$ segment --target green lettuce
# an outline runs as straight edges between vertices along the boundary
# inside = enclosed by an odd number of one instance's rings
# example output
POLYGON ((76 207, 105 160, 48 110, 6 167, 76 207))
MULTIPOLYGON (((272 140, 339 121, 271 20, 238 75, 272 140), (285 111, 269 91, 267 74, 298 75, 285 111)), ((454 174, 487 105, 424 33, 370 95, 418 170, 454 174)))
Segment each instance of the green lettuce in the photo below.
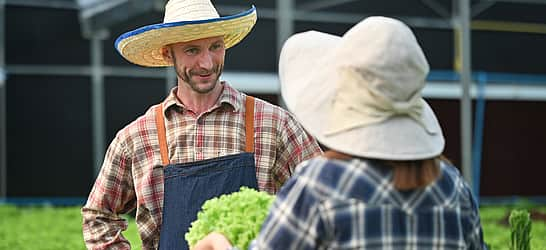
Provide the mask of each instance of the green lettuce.
POLYGON ((232 244, 240 249, 247 249, 250 242, 257 236, 270 208, 275 196, 269 194, 264 192, 245 187, 241 187, 240 191, 207 200, 202 206, 202 210, 198 213, 197 218, 191 225, 188 232, 184 235, 190 247, 193 247, 196 243, 207 235, 212 232, 219 232, 226 236, 232 244))

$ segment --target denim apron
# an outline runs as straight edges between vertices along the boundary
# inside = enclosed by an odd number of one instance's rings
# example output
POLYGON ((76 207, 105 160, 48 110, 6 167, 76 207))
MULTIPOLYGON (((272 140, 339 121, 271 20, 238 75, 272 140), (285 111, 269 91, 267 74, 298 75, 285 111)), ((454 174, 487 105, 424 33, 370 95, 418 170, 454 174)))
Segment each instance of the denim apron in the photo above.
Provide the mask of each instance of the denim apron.
POLYGON ((239 190, 241 186, 245 186, 257 189, 257 185, 254 154, 254 99, 247 95, 245 115, 246 152, 242 153, 199 161, 180 164, 170 164, 168 156, 165 127, 163 117, 162 105, 158 105, 156 119, 160 149, 164 172, 164 196, 162 221, 159 246, 159 250, 187 250, 189 247, 185 239, 185 235, 193 221, 197 219, 197 214, 201 209, 203 203, 207 200, 224 194, 228 194, 239 190))

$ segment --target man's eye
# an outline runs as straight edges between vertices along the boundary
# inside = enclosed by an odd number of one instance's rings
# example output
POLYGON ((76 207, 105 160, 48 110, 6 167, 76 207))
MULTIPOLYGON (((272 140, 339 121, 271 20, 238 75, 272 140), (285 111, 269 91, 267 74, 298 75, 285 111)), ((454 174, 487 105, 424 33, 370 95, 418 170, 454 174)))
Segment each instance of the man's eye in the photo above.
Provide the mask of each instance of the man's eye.
POLYGON ((221 44, 214 44, 211 46, 211 50, 215 50, 223 48, 223 45, 221 44))
POLYGON ((196 48, 189 48, 191 49, 186 49, 185 52, 187 55, 194 55, 198 53, 200 51, 196 48))

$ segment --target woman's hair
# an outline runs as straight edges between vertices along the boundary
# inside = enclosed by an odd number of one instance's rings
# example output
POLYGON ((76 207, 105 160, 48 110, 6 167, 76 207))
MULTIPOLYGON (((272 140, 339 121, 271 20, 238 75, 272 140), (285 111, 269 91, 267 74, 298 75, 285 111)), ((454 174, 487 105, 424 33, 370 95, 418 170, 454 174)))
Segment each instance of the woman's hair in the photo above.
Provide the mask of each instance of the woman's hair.
POLYGON ((421 160, 403 161, 384 161, 386 165, 393 169, 393 176, 392 183, 397 190, 409 190, 423 188, 435 181, 440 175, 440 163, 444 158, 440 156, 434 158, 421 160))
MULTIPOLYGON (((390 167, 393 171, 393 178, 392 183, 397 190, 409 190, 423 188, 435 181, 440 175, 440 162, 443 161, 451 164, 449 160, 441 154, 440 156, 428 159, 420 160, 400 161, 369 159, 379 163, 379 165, 390 167)), ((356 157, 335 151, 326 151, 323 156, 327 158, 345 160, 351 159, 356 157)))

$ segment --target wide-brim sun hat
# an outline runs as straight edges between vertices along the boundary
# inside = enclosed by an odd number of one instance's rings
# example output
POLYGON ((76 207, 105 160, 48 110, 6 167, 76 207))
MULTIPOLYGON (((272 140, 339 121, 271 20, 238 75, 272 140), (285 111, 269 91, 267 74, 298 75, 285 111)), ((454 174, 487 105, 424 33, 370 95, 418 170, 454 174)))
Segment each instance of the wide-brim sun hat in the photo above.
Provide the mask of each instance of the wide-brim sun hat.
POLYGON ((344 153, 360 157, 391 160, 416 160, 433 158, 440 155, 443 151, 445 143, 441 128, 433 111, 421 95, 429 69, 425 56, 410 28, 398 20, 385 17, 369 17, 354 26, 341 37, 317 31, 309 31, 293 35, 285 43, 282 49, 279 62, 279 74, 281 86, 281 93, 287 107, 307 131, 326 147, 344 153))
POLYGON ((152 67, 156 67, 171 66, 173 64, 165 61, 161 53, 161 48, 166 45, 212 37, 223 36, 226 49, 234 46, 244 39, 252 29, 257 20, 256 8, 253 6, 246 11, 233 15, 220 17, 210 0, 169 0, 165 7, 165 15, 163 23, 148 25, 125 33, 119 36, 115 42, 115 48, 124 58, 132 63, 143 66, 152 67))

